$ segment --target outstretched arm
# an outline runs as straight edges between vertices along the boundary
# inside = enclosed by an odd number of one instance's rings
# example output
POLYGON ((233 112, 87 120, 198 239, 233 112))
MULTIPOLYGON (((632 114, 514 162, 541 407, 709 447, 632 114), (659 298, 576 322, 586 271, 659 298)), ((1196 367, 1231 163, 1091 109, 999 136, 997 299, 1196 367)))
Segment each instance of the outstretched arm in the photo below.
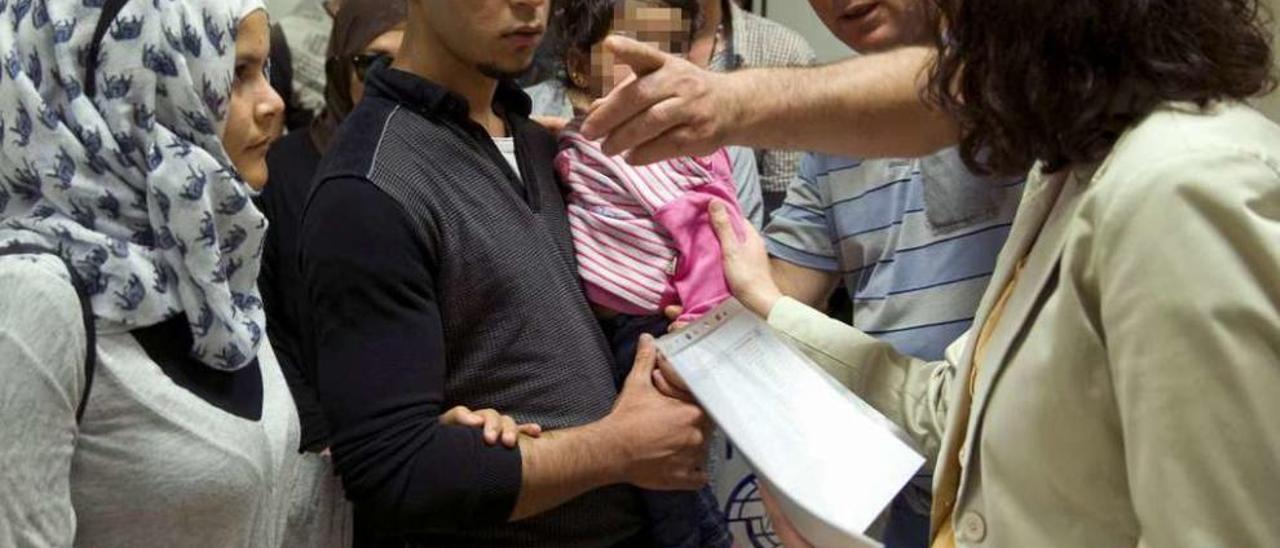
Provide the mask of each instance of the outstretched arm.
POLYGON ((706 71, 689 62, 627 38, 615 36, 606 40, 606 47, 639 76, 597 102, 582 129, 587 138, 607 138, 603 147, 609 155, 627 152, 632 163, 643 164, 677 156, 704 155, 726 144, 778 149, 801 150, 865 157, 920 156, 952 144, 959 138, 954 120, 927 105, 921 97, 935 54, 931 48, 911 47, 864 56, 821 67, 755 69, 723 74, 706 71))

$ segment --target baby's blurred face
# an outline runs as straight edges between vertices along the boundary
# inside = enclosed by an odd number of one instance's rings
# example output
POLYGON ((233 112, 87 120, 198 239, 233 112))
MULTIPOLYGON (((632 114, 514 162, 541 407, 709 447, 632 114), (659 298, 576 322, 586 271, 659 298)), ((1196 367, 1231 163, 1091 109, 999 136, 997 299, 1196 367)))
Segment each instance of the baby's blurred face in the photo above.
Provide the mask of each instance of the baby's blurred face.
MULTIPOLYGON (((612 26, 612 34, 623 35, 676 55, 684 55, 688 50, 693 22, 686 18, 682 10, 666 6, 655 0, 627 0, 617 5, 612 26)), ((611 54, 600 43, 592 47, 590 77, 592 81, 592 90, 597 97, 604 95, 633 74, 629 66, 615 62, 611 54)))

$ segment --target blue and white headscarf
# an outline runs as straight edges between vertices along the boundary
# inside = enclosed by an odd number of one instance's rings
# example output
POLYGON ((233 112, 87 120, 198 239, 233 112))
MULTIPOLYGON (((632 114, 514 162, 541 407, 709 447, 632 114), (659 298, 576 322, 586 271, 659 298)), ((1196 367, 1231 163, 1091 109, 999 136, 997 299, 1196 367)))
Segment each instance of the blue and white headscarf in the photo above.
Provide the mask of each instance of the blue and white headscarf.
POLYGON ((243 17, 262 7, 261 0, 134 0, 126 3, 104 37, 95 75, 97 92, 93 99, 85 95, 83 52, 89 51, 105 0, 0 0, 0 249, 16 242, 56 249, 84 281, 100 329, 132 329, 153 325, 186 313, 194 339, 193 357, 218 370, 238 370, 253 360, 264 337, 264 313, 256 285, 266 220, 250 201, 251 190, 238 175, 220 141, 233 82, 236 32, 243 17))

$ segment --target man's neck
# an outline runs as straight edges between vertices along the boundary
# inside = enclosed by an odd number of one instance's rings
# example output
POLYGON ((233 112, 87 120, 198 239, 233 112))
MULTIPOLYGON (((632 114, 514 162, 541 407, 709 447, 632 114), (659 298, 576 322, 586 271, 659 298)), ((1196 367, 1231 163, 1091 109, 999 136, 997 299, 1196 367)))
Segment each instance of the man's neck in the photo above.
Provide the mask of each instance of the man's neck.
POLYGON ((493 102, 498 82, 480 72, 478 68, 463 61, 451 53, 425 29, 416 29, 411 25, 407 31, 400 52, 392 66, 397 69, 420 76, 460 95, 467 100, 470 110, 469 117, 494 137, 507 136, 505 121, 493 111, 493 102))

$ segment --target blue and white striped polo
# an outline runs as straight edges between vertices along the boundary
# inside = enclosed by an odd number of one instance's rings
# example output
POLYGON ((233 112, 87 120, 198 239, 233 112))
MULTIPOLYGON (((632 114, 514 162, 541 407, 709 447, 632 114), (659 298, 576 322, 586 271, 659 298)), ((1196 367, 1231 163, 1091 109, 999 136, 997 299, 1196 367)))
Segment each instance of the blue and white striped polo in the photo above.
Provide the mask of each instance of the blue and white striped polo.
POLYGON ((923 359, 940 360, 947 345, 969 328, 1010 228, 1024 186, 1021 178, 985 178, 972 175, 960 160, 955 148, 917 159, 860 160, 823 155, 808 155, 782 206, 775 214, 765 234, 770 255, 804 267, 842 274, 853 303, 852 325, 893 345, 901 352, 923 359))

